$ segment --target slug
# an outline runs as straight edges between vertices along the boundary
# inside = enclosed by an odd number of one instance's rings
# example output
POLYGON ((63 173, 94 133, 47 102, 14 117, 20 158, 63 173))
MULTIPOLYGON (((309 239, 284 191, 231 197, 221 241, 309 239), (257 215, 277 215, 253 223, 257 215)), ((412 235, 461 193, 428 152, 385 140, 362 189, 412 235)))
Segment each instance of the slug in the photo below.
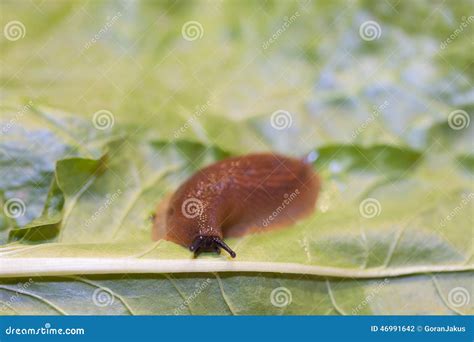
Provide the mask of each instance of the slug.
POLYGON ((309 214, 314 210, 320 186, 319 178, 312 168, 313 152, 303 159, 298 159, 270 153, 260 153, 226 159, 215 163, 200 170, 187 180, 166 200, 158 205, 154 219, 154 239, 164 238, 187 247, 193 252, 195 257, 202 252, 220 252, 222 248, 234 258, 236 254, 223 240, 227 237, 235 237, 244 235, 250 232, 261 231, 276 227, 290 224, 309 214))

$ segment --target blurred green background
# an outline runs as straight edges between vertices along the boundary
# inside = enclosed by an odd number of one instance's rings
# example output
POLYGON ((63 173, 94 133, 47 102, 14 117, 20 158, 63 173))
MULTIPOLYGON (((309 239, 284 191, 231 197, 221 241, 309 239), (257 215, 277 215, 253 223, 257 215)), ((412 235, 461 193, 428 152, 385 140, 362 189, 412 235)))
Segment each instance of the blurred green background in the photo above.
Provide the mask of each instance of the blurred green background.
MULTIPOLYGON (((30 100, 89 118, 102 108, 111 111, 118 123, 137 123, 143 128, 153 126, 163 136, 173 134, 188 117, 205 105, 205 116, 198 118, 212 140, 226 127, 227 120, 217 121, 220 128, 216 133, 216 121, 220 118, 242 120, 257 119, 281 108, 292 113, 300 137, 315 132, 337 142, 352 140, 350 122, 360 124, 367 113, 386 101, 390 104, 385 113, 388 129, 356 137, 371 142, 398 142, 401 135, 420 147, 420 139, 411 126, 422 127, 433 120, 445 120, 451 106, 472 106, 473 93, 472 22, 472 2, 468 1, 280 1, 38 1, 1 1, 1 27, 12 21, 20 21, 24 26, 24 36, 16 41, 1 38, 1 103, 14 105, 30 100), (360 25, 370 20, 380 24, 380 36, 370 41, 362 39, 359 33, 360 25), (196 40, 183 39, 183 26, 190 21, 197 21, 202 26, 196 40), (444 43, 463 22, 469 23, 448 45, 444 43), (216 117, 213 124, 207 124, 205 117, 216 117), (311 132, 303 130, 306 123, 312 124, 311 132), (278 39, 267 43, 276 34, 278 39)), ((281 143, 281 149, 304 151, 318 143, 318 137, 310 137, 306 145, 281 143)), ((185 134, 199 137, 200 131, 188 130, 185 134)), ((225 142, 231 149, 236 143, 225 142)))

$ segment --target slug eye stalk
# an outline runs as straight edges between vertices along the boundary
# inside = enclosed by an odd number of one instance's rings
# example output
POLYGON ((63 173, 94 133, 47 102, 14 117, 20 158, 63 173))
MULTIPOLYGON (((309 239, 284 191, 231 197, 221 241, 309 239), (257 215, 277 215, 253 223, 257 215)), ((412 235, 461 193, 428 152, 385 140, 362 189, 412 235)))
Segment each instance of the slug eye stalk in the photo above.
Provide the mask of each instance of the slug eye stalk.
POLYGON ((236 253, 223 241, 219 237, 215 236, 207 236, 199 235, 193 241, 189 248, 190 251, 194 252, 194 256, 196 257, 202 252, 212 251, 220 254, 220 250, 223 249, 228 252, 231 257, 234 258, 236 257, 236 253))

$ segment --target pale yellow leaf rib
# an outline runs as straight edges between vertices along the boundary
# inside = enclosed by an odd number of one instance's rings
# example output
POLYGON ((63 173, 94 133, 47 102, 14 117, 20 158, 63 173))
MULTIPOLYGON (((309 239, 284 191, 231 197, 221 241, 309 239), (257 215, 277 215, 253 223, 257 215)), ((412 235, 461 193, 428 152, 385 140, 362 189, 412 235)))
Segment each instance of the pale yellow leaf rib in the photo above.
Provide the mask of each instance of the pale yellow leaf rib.
MULTIPOLYGON (((105 288, 104 287, 97 283, 79 276, 66 276, 66 278, 68 278, 76 280, 92 286, 101 289, 105 288)), ((136 315, 136 314, 130 306, 122 296, 116 293, 110 289, 108 289, 112 294, 112 295, 120 301, 125 307, 129 312, 132 315, 136 315)))
POLYGON ((48 300, 40 296, 25 290, 12 288, 6 285, 0 285, 0 289, 2 289, 13 292, 25 295, 36 299, 42 302, 52 308, 59 313, 63 315, 68 315, 68 313, 55 304, 48 300))
POLYGON ((458 310, 449 303, 444 296, 441 290, 438 282, 435 276, 433 274, 432 279, 433 283, 436 289, 437 294, 438 294, 442 301, 446 306, 447 307, 454 312, 459 315, 463 315, 465 314, 458 310))
MULTIPOLYGON (((184 304, 185 303, 187 299, 186 297, 181 291, 177 285, 174 280, 170 275, 166 274, 165 273, 165 277, 168 279, 175 289, 177 293, 178 293, 182 300, 182 304, 184 304)), ((193 314, 190 307, 189 306, 190 303, 187 304, 189 305, 184 305, 191 316, 193 314)), ((178 305, 177 309, 179 307, 178 305)))
POLYGON ((162 259, 158 260, 129 258, 99 258, 69 257, 65 258, 57 257, 55 258, 3 258, 0 270, 0 277, 11 277, 30 276, 34 274, 38 276, 59 275, 89 274, 156 273, 202 273, 225 272, 255 272, 270 273, 303 274, 330 277, 353 278, 376 278, 395 277, 414 274, 470 271, 474 271, 474 265, 455 265, 451 264, 439 265, 428 265, 406 266, 387 268, 381 267, 365 269, 354 269, 290 263, 234 261, 217 261, 206 259, 162 259))
POLYGON ((342 308, 339 307, 334 296, 333 292, 331 288, 330 282, 327 278, 326 280, 326 284, 329 296, 332 304, 336 311, 341 315, 347 315, 342 308))
POLYGON ((223 299, 232 315, 234 315, 235 317, 236 314, 231 304, 229 299, 224 291, 224 289, 223 284, 221 279, 217 273, 214 273, 214 274, 216 278, 222 295, 223 299))

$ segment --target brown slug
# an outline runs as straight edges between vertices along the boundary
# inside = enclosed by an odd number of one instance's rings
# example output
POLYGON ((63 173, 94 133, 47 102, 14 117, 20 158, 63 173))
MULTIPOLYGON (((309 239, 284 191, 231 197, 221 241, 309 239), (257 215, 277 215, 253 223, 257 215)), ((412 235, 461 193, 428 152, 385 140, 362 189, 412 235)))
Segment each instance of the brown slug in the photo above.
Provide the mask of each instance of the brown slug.
POLYGON ((187 247, 197 256, 200 252, 213 251, 220 253, 221 248, 227 251, 232 257, 236 256, 235 252, 222 240, 226 237, 241 236, 249 232, 253 232, 290 224, 314 210, 320 186, 320 181, 311 164, 314 154, 309 154, 306 158, 299 159, 268 153, 263 153, 236 157, 223 160, 201 169, 179 187, 172 196, 158 206, 154 220, 154 239, 162 237, 187 247), (160 225, 162 233, 159 235, 160 225))

